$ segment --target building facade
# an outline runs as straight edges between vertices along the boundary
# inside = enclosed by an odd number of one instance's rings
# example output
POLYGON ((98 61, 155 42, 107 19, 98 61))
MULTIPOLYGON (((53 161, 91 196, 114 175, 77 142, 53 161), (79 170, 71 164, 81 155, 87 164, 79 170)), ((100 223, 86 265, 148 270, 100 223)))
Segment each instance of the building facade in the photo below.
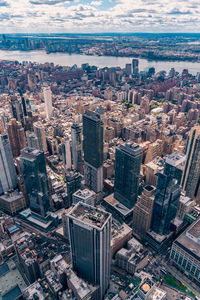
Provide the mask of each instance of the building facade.
POLYGON ((125 143, 120 145, 120 147, 116 149, 115 162, 115 176, 114 193, 114 197, 127 207, 131 209, 137 201, 139 182, 141 162, 142 160, 142 149, 139 145, 131 143, 125 143))
POLYGON ((73 270, 77 273, 78 276, 93 284, 100 286, 100 299, 102 299, 109 285, 110 277, 110 269, 111 249, 110 245, 111 237, 111 224, 112 220, 110 214, 88 205, 79 202, 71 211, 68 215, 69 230, 73 270))
POLYGON ((0 194, 2 194, 8 191, 9 189, 13 189, 17 187, 17 176, 14 164, 13 157, 10 145, 7 134, 3 134, 5 135, 0 135, 0 194))

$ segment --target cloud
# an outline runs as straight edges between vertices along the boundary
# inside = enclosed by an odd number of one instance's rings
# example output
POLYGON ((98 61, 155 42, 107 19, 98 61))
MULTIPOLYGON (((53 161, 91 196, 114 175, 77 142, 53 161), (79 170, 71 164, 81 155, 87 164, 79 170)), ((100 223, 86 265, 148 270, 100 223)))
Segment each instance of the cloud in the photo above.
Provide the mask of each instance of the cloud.
POLYGON ((54 5, 66 2, 70 2, 72 0, 30 0, 30 3, 36 5, 54 5))
POLYGON ((93 1, 92 0, 91 5, 97 6, 101 6, 103 2, 101 1, 93 1))
POLYGON ((174 9, 169 12, 168 13, 168 14, 175 15, 189 15, 193 13, 189 10, 183 11, 182 11, 177 8, 174 9))
POLYGON ((5 0, 0 0, 0 7, 5 7, 9 6, 9 3, 5 0))

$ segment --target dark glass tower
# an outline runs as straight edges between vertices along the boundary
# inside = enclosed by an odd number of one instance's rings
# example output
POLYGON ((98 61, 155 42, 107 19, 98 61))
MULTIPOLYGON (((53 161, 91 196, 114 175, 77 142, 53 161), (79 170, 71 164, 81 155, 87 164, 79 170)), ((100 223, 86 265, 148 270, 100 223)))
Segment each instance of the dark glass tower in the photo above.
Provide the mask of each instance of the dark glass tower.
POLYGON ((164 172, 168 177, 169 175, 172 179, 176 179, 178 183, 179 184, 180 184, 184 168, 186 159, 186 157, 183 153, 177 152, 175 152, 167 156, 164 168, 164 172))
POLYGON ((83 116, 83 133, 84 141, 83 139, 84 159, 85 161, 94 167, 97 168, 101 167, 103 163, 103 137, 104 125, 102 120, 100 114, 92 111, 87 111, 83 116))
POLYGON ((93 284, 100 286, 100 298, 97 300, 103 299, 105 293, 109 285, 110 277, 111 250, 110 246, 111 236, 111 222, 112 224, 111 214, 107 213, 89 205, 79 202, 68 215, 68 225, 70 236, 70 241, 73 270, 82 278, 93 284))
POLYGON ((68 204, 67 202, 66 206, 69 207, 72 205, 72 197, 73 193, 74 193, 81 188, 81 184, 82 176, 81 177, 80 173, 71 171, 66 176, 66 180, 67 190, 68 204))
POLYGON ((124 205, 129 208, 132 209, 134 205, 137 201, 139 181, 140 174, 140 170, 142 158, 142 149, 139 145, 132 143, 125 143, 121 145, 120 144, 120 148, 116 148, 115 163, 115 176, 114 193, 114 197, 118 200, 124 205))
POLYGON ((73 165, 75 170, 79 170, 80 168, 80 164, 82 161, 82 132, 81 127, 77 124, 73 124, 71 128, 72 147, 72 155, 73 165))
POLYGON ((171 177, 161 173, 158 173, 158 179, 156 189, 154 204, 152 218, 151 229, 156 233, 162 235, 168 234, 170 230, 170 225, 171 221, 175 218, 181 193, 181 186, 176 183, 177 181, 173 179, 171 179, 171 177))
POLYGON ((189 136, 188 137, 186 149, 186 154, 187 158, 185 167, 181 183, 184 191, 186 192, 186 196, 190 197, 191 198, 196 197, 200 183, 200 126, 195 126, 190 132, 189 136))
POLYGON ((23 176, 25 189, 27 197, 30 207, 31 211, 40 215, 43 217, 46 217, 49 210, 49 200, 50 194, 49 189, 48 178, 46 170, 46 165, 45 161, 44 152, 42 151, 31 148, 26 148, 21 151, 20 161, 21 171, 23 176))
POLYGON ((104 124, 100 114, 92 111, 87 111, 83 116, 83 136, 84 138, 83 143, 84 157, 85 173, 84 171, 86 185, 97 193, 101 192, 103 188, 103 146, 104 124))

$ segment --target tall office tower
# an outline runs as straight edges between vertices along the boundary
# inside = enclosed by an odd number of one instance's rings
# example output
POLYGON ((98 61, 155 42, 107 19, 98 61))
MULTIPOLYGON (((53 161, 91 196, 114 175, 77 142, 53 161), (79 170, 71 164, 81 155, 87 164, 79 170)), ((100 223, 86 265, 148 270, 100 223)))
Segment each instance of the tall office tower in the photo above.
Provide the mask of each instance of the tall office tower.
POLYGON ((131 64, 126 64, 125 67, 125 71, 127 75, 131 75, 132 72, 131 71, 132 67, 131 64))
POLYGON ((14 164, 13 157, 10 145, 7 134, 3 134, 5 135, 0 135, 0 194, 2 194, 6 192, 10 189, 16 188, 17 186, 17 176, 14 164))
POLYGON ((45 110, 47 119, 50 119, 52 115, 53 111, 52 100, 52 95, 51 88, 48 86, 44 86, 46 87, 43 87, 44 98, 45 104, 45 110))
POLYGON ((62 152, 63 161, 64 167, 66 172, 72 169, 71 155, 70 142, 68 136, 64 141, 61 146, 62 152))
POLYGON ((44 152, 42 151, 31 148, 26 148, 21 151, 20 162, 20 167, 24 182, 25 189, 27 198, 30 205, 31 211, 45 218, 49 209, 49 203, 50 193, 49 189, 48 178, 46 170, 46 165, 45 161, 44 152))
POLYGON ((47 145, 45 131, 43 124, 39 121, 34 123, 33 122, 33 126, 34 132, 38 140, 39 149, 42 151, 46 152, 47 150, 47 145))
POLYGON ((79 202, 68 214, 68 225, 70 236, 70 240, 73 270, 78 273, 77 275, 91 283, 100 286, 100 299, 103 299, 105 293, 109 285, 110 277, 110 269, 111 249, 110 245, 111 237, 111 225, 112 221, 111 214, 83 203, 79 202))
POLYGON ((103 146, 104 124, 100 114, 92 111, 87 111, 83 116, 83 139, 84 137, 83 144, 84 155, 85 175, 85 182, 88 187, 93 190, 97 193, 101 192, 103 189, 103 146))
POLYGON ((77 124, 73 124, 71 128, 72 147, 72 155, 73 165, 75 170, 80 170, 80 164, 82 161, 82 138, 81 127, 77 124))
POLYGON ((132 59, 132 71, 134 75, 138 75, 138 71, 139 71, 138 67, 139 63, 138 59, 132 59))
POLYGON ((177 179, 178 183, 179 184, 180 184, 183 172, 185 165, 186 157, 183 153, 177 152, 175 152, 170 155, 167 155, 165 164, 164 169, 164 173, 172 178, 177 179))
POLYGON ((197 196, 198 191, 200 183, 200 126, 196 126, 191 129, 191 130, 188 137, 186 148, 186 158, 187 156, 185 167, 181 181, 182 189, 186 192, 186 196, 193 198, 197 196))
POLYGON ((139 145, 129 142, 121 144, 119 148, 116 148, 115 161, 115 174, 114 193, 114 197, 124 205, 129 208, 132 209, 137 201, 139 181, 140 174, 140 170, 142 158, 142 149, 139 145))
POLYGON ((18 121, 23 125, 23 114, 22 105, 17 96, 12 95, 10 99, 11 110, 12 112, 13 118, 14 118, 18 121))
POLYGON ((147 185, 144 188, 141 196, 138 197, 138 200, 133 209, 133 231, 141 237, 139 238, 144 238, 146 233, 149 229, 151 225, 152 212, 153 210, 154 198, 155 188, 152 186, 147 185))
POLYGON ((81 189, 81 185, 82 175, 81 177, 80 173, 71 171, 71 172, 68 173, 66 177, 67 194, 68 204, 67 202, 66 207, 70 207, 72 204, 72 196, 77 190, 81 189))
POLYGON ((7 126, 7 130, 10 143, 12 151, 14 157, 16 157, 20 155, 20 150, 26 147, 26 140, 25 136, 24 129, 21 124, 21 123, 16 121, 16 119, 11 119, 7 126))
POLYGON ((155 196, 154 203, 152 218, 151 229, 156 233, 162 235, 168 234, 170 230, 170 225, 171 221, 175 218, 177 211, 179 203, 179 201, 181 193, 181 186, 177 184, 177 180, 171 179, 171 177, 161 173, 158 173, 158 179, 157 183, 155 196))

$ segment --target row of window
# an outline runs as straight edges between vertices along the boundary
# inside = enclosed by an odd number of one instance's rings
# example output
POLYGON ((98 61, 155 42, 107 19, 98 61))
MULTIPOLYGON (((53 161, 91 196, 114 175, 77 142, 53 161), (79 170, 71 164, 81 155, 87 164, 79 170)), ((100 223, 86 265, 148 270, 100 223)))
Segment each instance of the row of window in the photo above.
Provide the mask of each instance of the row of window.
POLYGON ((186 257, 181 256, 180 253, 176 252, 172 249, 171 254, 171 259, 173 260, 179 265, 193 276, 197 278, 198 279, 200 279, 200 268, 198 268, 189 261, 186 258, 186 257))

